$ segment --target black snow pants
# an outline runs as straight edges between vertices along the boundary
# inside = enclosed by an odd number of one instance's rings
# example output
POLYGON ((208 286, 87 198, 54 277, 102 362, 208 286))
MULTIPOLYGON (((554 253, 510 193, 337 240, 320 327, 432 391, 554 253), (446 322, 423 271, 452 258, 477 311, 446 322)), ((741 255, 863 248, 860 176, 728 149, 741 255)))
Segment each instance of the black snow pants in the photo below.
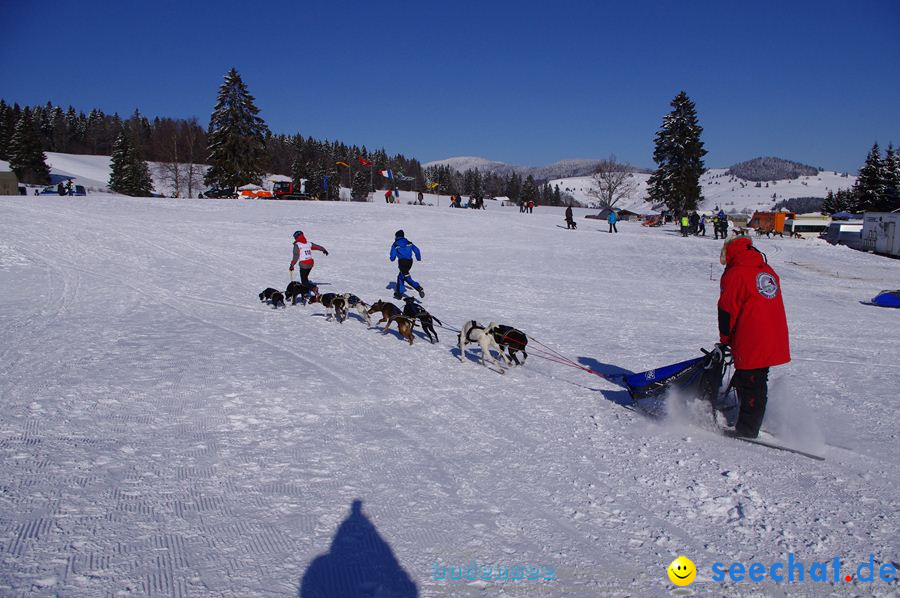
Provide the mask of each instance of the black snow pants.
POLYGON ((732 379, 732 385, 735 389, 740 403, 740 410, 736 426, 736 431, 739 435, 753 438, 757 437, 764 418, 767 402, 767 384, 769 367, 749 370, 736 370, 732 379))

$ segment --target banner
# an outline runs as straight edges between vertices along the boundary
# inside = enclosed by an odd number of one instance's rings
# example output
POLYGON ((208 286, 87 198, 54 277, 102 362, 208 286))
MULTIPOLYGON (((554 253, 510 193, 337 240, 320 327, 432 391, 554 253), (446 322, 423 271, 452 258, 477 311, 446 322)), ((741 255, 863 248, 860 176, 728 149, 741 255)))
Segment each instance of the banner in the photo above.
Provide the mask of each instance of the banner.
POLYGON ((357 157, 358 162, 362 165, 365 166, 369 166, 367 167, 373 166, 374 162, 368 160, 362 157, 357 157))
POLYGON ((337 161, 335 164, 339 166, 342 166, 348 168, 351 166, 347 163, 342 161, 337 161))

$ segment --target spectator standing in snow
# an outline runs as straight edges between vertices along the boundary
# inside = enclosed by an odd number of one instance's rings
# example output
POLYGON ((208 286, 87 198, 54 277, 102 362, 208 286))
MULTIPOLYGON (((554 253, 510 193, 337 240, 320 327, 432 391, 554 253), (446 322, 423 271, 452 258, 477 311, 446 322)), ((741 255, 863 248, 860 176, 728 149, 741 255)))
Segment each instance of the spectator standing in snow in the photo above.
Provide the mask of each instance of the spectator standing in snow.
POLYGON ((750 238, 742 236, 729 239, 723 245, 719 260, 725 267, 720 284, 720 296, 717 307, 720 342, 731 347, 735 371, 731 384, 736 390, 741 405, 735 429, 735 435, 751 438, 757 438, 764 417, 767 401, 768 368, 790 362, 788 330, 779 277, 767 263, 765 256, 754 247, 750 238))
POLYGON ((680 223, 681 225, 681 233, 683 237, 687 237, 689 230, 689 218, 687 214, 686 214, 681 217, 680 223))
POLYGON ((567 225, 567 229, 572 229, 576 227, 574 221, 572 207, 567 205, 565 212, 565 220, 567 225))
POLYGON ((529 200, 527 205, 528 207, 528 214, 533 213, 533 211, 534 205, 535 205, 533 200, 529 200))
POLYGON ((720 209, 717 215, 719 223, 719 235, 722 239, 726 239, 728 236, 728 222, 727 217, 723 210, 720 209))
POLYGON ((695 236, 698 234, 699 224, 700 218, 696 211, 695 211, 690 214, 690 233, 695 236))
POLYGON ((414 244, 405 238, 404 232, 402 229, 395 232, 395 240, 391 247, 390 254, 390 261, 398 261, 399 272, 396 281, 395 298, 401 298, 405 292, 405 284, 407 283, 419 292, 420 297, 424 297, 424 291, 421 285, 410 276, 410 272, 413 262, 413 255, 417 261, 421 261, 421 254, 419 248, 414 244))
POLYGON ((609 228, 608 232, 611 233, 613 232, 618 233, 616 223, 618 219, 617 215, 614 210, 610 209, 610 212, 608 218, 609 228))
POLYGON ((289 269, 292 273, 299 260, 301 281, 303 285, 309 286, 309 274, 314 265, 314 260, 312 256, 312 251, 317 250, 322 252, 327 256, 328 252, 325 248, 314 243, 309 242, 302 231, 294 231, 293 256, 289 269))
POLYGON ((700 217, 699 224, 699 234, 703 236, 705 236, 706 232, 706 218, 705 214, 700 217))

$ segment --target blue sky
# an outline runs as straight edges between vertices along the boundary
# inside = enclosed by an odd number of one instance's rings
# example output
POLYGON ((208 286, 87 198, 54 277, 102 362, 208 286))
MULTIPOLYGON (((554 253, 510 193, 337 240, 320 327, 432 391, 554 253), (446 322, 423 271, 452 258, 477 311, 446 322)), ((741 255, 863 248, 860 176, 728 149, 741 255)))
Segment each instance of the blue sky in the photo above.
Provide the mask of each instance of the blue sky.
POLYGON ((774 155, 832 169, 856 171, 873 142, 900 144, 900 1, 640 1, 470 2, 192 1, 80 1, 0 0, 6 26, 0 41, 0 98, 25 104, 52 102, 87 111, 94 107, 126 115, 138 108, 148 116, 197 117, 206 125, 222 77, 233 65, 241 73, 271 130, 381 147, 426 161, 461 155, 475 155, 516 164, 539 165, 570 158, 616 156, 637 165, 652 166, 653 137, 674 95, 684 89, 697 105, 711 168, 762 155, 774 155))

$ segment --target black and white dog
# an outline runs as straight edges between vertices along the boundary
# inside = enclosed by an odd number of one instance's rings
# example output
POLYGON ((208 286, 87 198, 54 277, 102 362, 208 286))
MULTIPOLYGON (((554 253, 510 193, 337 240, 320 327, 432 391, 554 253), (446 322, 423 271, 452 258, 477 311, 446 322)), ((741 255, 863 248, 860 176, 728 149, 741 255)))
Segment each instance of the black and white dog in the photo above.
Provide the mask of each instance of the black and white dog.
POLYGON ((259 300, 263 302, 270 301, 272 294, 278 292, 276 289, 270 287, 259 293, 259 300))
POLYGON ((368 326, 371 326, 371 318, 368 312, 370 306, 364 302, 356 295, 350 293, 346 293, 342 296, 345 305, 345 309, 349 311, 351 309, 355 310, 360 315, 364 318, 368 326))
POLYGON ((332 319, 332 313, 337 322, 342 323, 346 318, 346 306, 343 296, 335 293, 326 293, 321 295, 317 294, 308 300, 310 304, 315 303, 321 303, 326 309, 326 319, 332 319))
POLYGON ((285 302, 284 295, 280 291, 276 291, 270 296, 270 301, 274 308, 277 309, 279 305, 283 308, 286 308, 286 304, 285 302))
POLYGON ((505 363, 509 365, 508 361, 502 350, 497 344, 490 332, 496 325, 492 322, 486 327, 482 326, 472 319, 464 324, 458 337, 458 344, 460 352, 459 358, 462 363, 465 363, 464 354, 465 346, 470 343, 477 343, 481 348, 482 355, 481 360, 482 365, 486 365, 486 359, 499 366, 500 364, 490 353, 491 347, 495 348, 505 363))
POLYGON ((527 337, 524 332, 512 327, 504 325, 494 325, 489 330, 495 341, 502 349, 506 349, 509 357, 517 365, 522 365, 527 358, 527 352, 525 351, 528 341, 527 337), (521 364, 516 355, 520 350, 523 356, 521 364))
POLYGON ((282 307, 286 307, 284 296, 281 292, 273 288, 267 288, 259 294, 260 301, 270 303, 276 310, 280 304, 282 307))
POLYGON ((291 281, 288 285, 284 294, 286 299, 292 302, 292 305, 296 305, 299 302, 303 304, 307 303, 309 299, 317 293, 317 287, 313 285, 305 285, 298 281, 291 281))
POLYGON ((423 329, 432 344, 439 341, 439 339, 432 322, 436 320, 439 325, 443 326, 441 321, 437 318, 431 315, 425 308, 418 304, 413 297, 405 297, 404 300, 405 303, 402 314, 415 322, 417 319, 421 324, 423 329), (432 333, 434 337, 432 340, 432 333))

